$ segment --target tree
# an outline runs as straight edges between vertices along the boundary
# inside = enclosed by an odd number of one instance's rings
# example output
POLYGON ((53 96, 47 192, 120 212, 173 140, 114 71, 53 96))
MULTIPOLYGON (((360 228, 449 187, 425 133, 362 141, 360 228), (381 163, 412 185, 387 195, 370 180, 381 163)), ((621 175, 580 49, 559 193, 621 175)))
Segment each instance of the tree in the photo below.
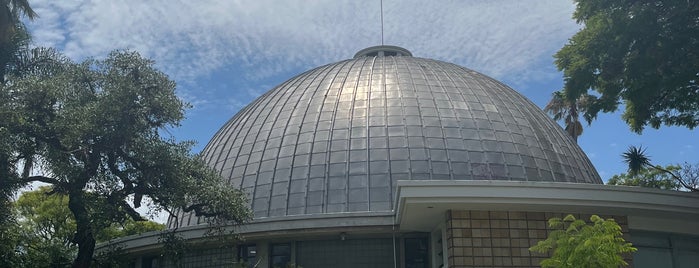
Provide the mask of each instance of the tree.
POLYGON ((75 220, 76 229, 71 241, 79 246, 73 267, 89 267, 94 253, 96 232, 94 223, 137 221, 146 220, 134 209, 141 206, 144 199, 172 214, 175 209, 205 217, 211 225, 243 223, 251 217, 244 193, 230 186, 197 156, 190 153, 192 143, 161 137, 160 131, 168 127, 177 126, 184 115, 185 104, 175 94, 175 83, 153 67, 153 62, 143 58, 136 52, 116 51, 103 60, 87 60, 78 64, 64 58, 54 60, 45 58, 37 64, 28 64, 14 74, 9 74, 7 82, 0 86, 0 129, 8 146, 2 165, 10 176, 1 178, 5 184, 21 185, 37 181, 49 184, 55 192, 68 197, 68 207, 75 220), (35 168, 41 174, 33 175, 25 171, 35 168))
MULTIPOLYGON (((6 241, 14 241, 17 239, 16 224, 13 217, 10 200, 17 188, 16 184, 10 182, 17 179, 14 175, 16 170, 16 166, 9 165, 9 161, 11 154, 9 148, 13 141, 7 134, 5 129, 0 126, 0 267, 15 267, 19 260, 16 259, 15 248, 11 246, 13 243, 2 243, 6 241)), ((20 0, 0 0, 0 84, 5 84, 5 71, 9 63, 13 60, 15 55, 23 48, 25 48, 29 41, 29 36, 20 20, 20 16, 24 15, 29 19, 35 18, 36 14, 31 8, 26 1, 20 0)), ((4 120, 1 116, 0 120, 4 120)))
POLYGON ((540 262, 541 267, 550 267, 563 268, 567 267, 576 268, 592 267, 597 268, 614 268, 629 265, 623 259, 622 254, 634 252, 636 248, 622 238, 621 227, 612 219, 603 219, 595 214, 590 217, 591 224, 587 224, 585 221, 576 219, 573 215, 568 215, 564 219, 552 218, 548 221, 549 227, 553 229, 546 240, 540 241, 534 246, 530 248, 530 251, 545 253, 553 251, 551 257, 540 262))
POLYGON ((0 0, 0 42, 5 42, 9 40, 16 26, 22 24, 20 20, 21 16, 24 16, 31 20, 37 18, 38 16, 34 11, 29 4, 27 0, 0 0))
MULTIPOLYGON (((579 119, 581 113, 584 114, 590 102, 594 101, 594 96, 585 94, 576 98, 570 99, 570 96, 563 91, 557 91, 552 94, 552 98, 547 104, 544 109, 544 111, 552 115, 553 119, 556 121, 564 120, 564 130, 577 142, 578 137, 583 134, 583 127, 579 119)), ((586 121, 591 124, 591 119, 586 121)))
POLYGON ((673 166, 663 167, 659 165, 653 165, 651 162, 650 157, 645 154, 645 149, 641 147, 630 146, 621 156, 628 165, 628 176, 635 177, 640 174, 645 170, 653 170, 653 172, 659 172, 671 178, 679 184, 681 189, 693 192, 699 192, 699 164, 695 166, 686 163, 680 168, 674 168, 673 166))
MULTIPOLYGON (((612 176, 607 182, 608 185, 614 185, 637 186, 650 188, 654 188, 670 190, 679 190, 682 188, 681 184, 668 174, 657 169, 644 167, 634 175, 628 173, 624 173, 612 176)), ((682 167, 675 165, 670 165, 663 168, 666 170, 673 172, 679 171, 682 167)))
POLYGON ((21 15, 31 20, 39 17, 30 6, 27 0, 0 0, 0 80, 4 82, 5 71, 9 63, 14 60, 16 54, 21 50, 26 49, 30 38, 21 20, 21 15))
POLYGON ((576 0, 577 7, 572 17, 584 27, 571 38, 565 46, 555 54, 555 63, 564 74, 564 91, 574 99, 585 94, 591 89, 600 95, 588 108, 585 117, 594 119, 599 112, 614 112, 622 102, 624 109, 622 117, 632 130, 639 133, 647 126, 658 128, 663 124, 685 126, 691 129, 699 125, 699 22, 699 2, 680 0, 669 1, 633 0, 576 0))
MULTIPOLYGON (((14 205, 14 209, 18 218, 16 231, 18 236, 14 245, 18 253, 17 259, 21 259, 21 267, 66 267, 76 255, 77 247, 71 239, 76 229, 75 220, 68 207, 68 197, 55 192, 50 188, 44 186, 37 190, 22 193, 14 205)), ((165 225, 149 221, 138 221, 128 220, 123 223, 110 223, 106 228, 94 228, 96 231, 95 238, 97 242, 104 242, 119 237, 151 231, 163 230, 165 225)), ((94 223, 98 226, 103 227, 106 223, 94 223)))
POLYGON ((14 204, 18 221, 18 233, 20 238, 17 245, 24 267, 64 267, 69 264, 76 250, 75 244, 71 242, 71 237, 75 231, 75 222, 67 206, 68 197, 57 194, 50 194, 50 188, 43 187, 38 190, 23 193, 14 204))

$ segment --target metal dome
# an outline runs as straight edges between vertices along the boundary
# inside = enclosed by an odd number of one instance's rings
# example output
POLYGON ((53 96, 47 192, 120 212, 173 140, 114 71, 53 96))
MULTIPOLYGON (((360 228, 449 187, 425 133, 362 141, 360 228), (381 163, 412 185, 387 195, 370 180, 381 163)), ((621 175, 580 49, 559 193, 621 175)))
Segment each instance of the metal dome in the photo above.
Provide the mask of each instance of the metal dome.
MULTIPOLYGON (((564 182, 601 184, 601 179, 587 157, 568 135, 537 106, 509 87, 480 73, 446 62, 408 56, 410 52, 399 54, 404 56, 377 56, 365 55, 312 69, 285 82, 269 91, 241 110, 218 131, 203 151, 203 158, 233 185, 240 187, 249 194, 255 218, 347 212, 391 211, 396 180, 494 180, 564 182)), ((181 217, 181 226, 194 225, 200 221, 193 216, 181 217)))

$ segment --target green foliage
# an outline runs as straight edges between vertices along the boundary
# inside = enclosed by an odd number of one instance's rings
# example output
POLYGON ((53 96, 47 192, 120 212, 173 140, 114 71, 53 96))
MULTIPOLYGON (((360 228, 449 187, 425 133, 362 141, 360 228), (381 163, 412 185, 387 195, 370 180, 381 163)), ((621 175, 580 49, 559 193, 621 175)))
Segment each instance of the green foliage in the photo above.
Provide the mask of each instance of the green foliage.
POLYGON ((165 229, 165 225, 156 222, 150 221, 135 221, 132 219, 126 219, 124 223, 114 224, 100 230, 95 235, 97 242, 105 242, 114 239, 126 236, 136 235, 147 232, 156 231, 161 231, 165 229))
POLYGON ((646 155, 645 150, 642 146, 637 147, 633 146, 629 146, 626 152, 622 153, 622 157, 625 163, 627 163, 630 176, 636 176, 640 172, 647 167, 652 166, 650 162, 650 158, 646 155))
POLYGON ((245 194, 229 185, 197 156, 190 153, 192 142, 180 142, 161 136, 161 130, 178 125, 184 117, 185 104, 175 95, 175 83, 164 74, 153 67, 154 63, 134 52, 116 51, 103 60, 89 59, 81 63, 74 63, 53 50, 43 49, 29 54, 7 77, 7 81, 0 86, 0 129, 7 139, 2 166, 10 167, 24 164, 25 170, 6 169, 15 180, 7 182, 17 186, 36 181, 50 184, 53 190, 68 197, 68 207, 75 220, 76 230, 72 240, 80 246, 74 266, 87 268, 92 259, 96 238, 101 238, 98 231, 115 223, 125 223, 130 220, 139 221, 144 218, 134 209, 141 206, 144 200, 152 200, 152 206, 171 212, 178 210, 207 217, 210 223, 216 225, 241 223, 249 219, 250 215, 245 194), (30 176, 26 170, 40 165, 41 175, 30 176))
MULTIPOLYGON (((69 265, 77 252, 77 247, 72 238, 76 230, 76 225, 74 217, 68 207, 68 196, 58 193, 54 193, 51 188, 43 186, 34 191, 24 192, 14 204, 15 215, 17 219, 16 226, 13 230, 17 236, 12 243, 7 243, 16 250, 13 258, 17 259, 15 267, 61 267, 69 265)), ((122 223, 112 223, 103 228, 95 228, 97 241, 101 242, 120 237, 145 232, 163 230, 166 226, 150 221, 141 221, 137 222, 130 219, 122 223)))
MULTIPOLYGON (((624 173, 612 176, 607 182, 608 185, 615 185, 636 186, 672 190, 680 190, 683 186, 671 176, 664 172, 653 168, 642 168, 637 174, 633 175, 629 173, 624 173)), ((682 167, 675 165, 669 165, 663 169, 673 172, 679 171, 682 167)))
MULTIPOLYGON (((550 114, 555 121, 563 121, 565 130, 577 143, 577 139, 583 132, 583 127, 579 119, 580 115, 586 111, 588 104, 594 97, 586 94, 581 96, 572 98, 564 91, 557 91, 552 94, 552 98, 546 106, 545 105, 544 111, 550 114)), ((591 122, 588 119, 588 124, 591 122)))
POLYGON ((30 39, 29 35, 24 25, 21 20, 22 15, 31 20, 38 16, 30 6, 27 0, 0 0, 0 83, 4 83, 5 79, 6 69, 11 63, 15 61, 17 54, 26 49, 30 39))
POLYGON ((50 194, 50 188, 42 186, 39 190, 23 193, 14 204, 17 212, 20 239, 18 246, 21 250, 25 267, 63 267, 69 265, 77 249, 71 240, 76 228, 74 219, 68 208, 68 197, 64 195, 50 194))
MULTIPOLYGON (((18 181, 16 166, 13 160, 13 150, 9 149, 16 141, 9 135, 7 129, 0 126, 0 267, 16 267, 22 264, 18 257, 16 243, 19 239, 16 222, 14 218, 11 199, 14 193, 21 185, 18 181)), ((1 0, 0 5, 0 85, 5 83, 5 73, 10 63, 15 61, 15 56, 27 46, 30 40, 29 34, 21 21, 21 15, 31 20, 37 16, 25 0, 1 0)), ((0 121, 7 120, 0 112, 0 121)))
POLYGON ((620 226, 612 219, 603 219, 595 214, 590 217, 591 224, 587 224, 585 221, 576 219, 571 214, 562 219, 558 218, 550 218, 548 222, 550 228, 554 229, 546 240, 540 241, 534 246, 530 248, 530 251, 542 253, 553 251, 551 257, 540 262, 542 267, 573 268, 614 268, 628 265, 622 258, 622 254, 637 251, 634 247, 623 239, 620 226))
POLYGON ((577 8, 573 16, 583 26, 555 56, 557 66, 564 74, 565 82, 564 91, 574 99, 587 94, 590 89, 597 91, 585 114, 586 119, 594 119, 600 111, 605 112, 616 111, 622 102, 625 108, 622 117, 634 132, 640 132, 648 125, 657 129, 661 124, 686 126, 691 129, 699 125, 699 25, 699 2, 679 0, 670 1, 594 0, 576 0, 577 8))
POLYGON ((14 216, 4 213, 10 213, 12 209, 3 210, 4 215, 0 215, 0 221, 2 221, 0 228, 0 267, 23 267, 22 263, 21 255, 17 246, 20 240, 18 226, 14 220, 14 216))
MULTIPOLYGON (((662 174, 662 176, 672 178, 672 180, 680 186, 675 190, 685 190, 693 192, 699 192, 699 165, 692 165, 686 162, 681 168, 677 166, 669 166, 664 168, 659 165, 653 165, 650 158, 642 147, 630 146, 625 153, 621 156, 628 165, 628 172, 630 177, 635 178, 643 172, 649 172, 662 174)), ((655 184, 648 184, 647 187, 654 187, 655 184)), ((647 185, 638 185, 642 187, 647 185)))
POLYGON ((159 243, 163 245, 163 250, 162 248, 163 255, 166 259, 172 261, 174 266, 179 267, 182 265, 181 261, 184 256, 186 252, 190 250, 189 246, 183 238, 179 236, 173 231, 169 231, 162 234, 159 238, 159 243))

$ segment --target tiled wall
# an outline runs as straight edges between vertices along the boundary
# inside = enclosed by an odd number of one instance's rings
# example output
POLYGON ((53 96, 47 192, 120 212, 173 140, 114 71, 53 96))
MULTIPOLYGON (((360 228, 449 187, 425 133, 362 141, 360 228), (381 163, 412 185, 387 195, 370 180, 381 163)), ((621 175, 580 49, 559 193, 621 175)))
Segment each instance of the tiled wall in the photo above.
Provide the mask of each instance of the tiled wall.
POLYGON ((201 249, 190 248, 183 257, 177 264, 171 260, 163 260, 162 265, 157 267, 173 268, 178 267, 204 268, 225 267, 230 267, 236 262, 235 257, 235 249, 230 247, 223 247, 219 248, 201 249))
MULTIPOLYGON (((481 211, 448 211, 447 216, 447 238, 448 260, 449 268, 466 267, 539 267, 539 262, 548 256, 528 251, 528 249, 539 241, 545 239, 550 231, 547 225, 547 219, 554 217, 562 217, 566 215, 558 213, 526 212, 481 211)), ((613 217, 620 225, 628 242, 628 231, 626 217, 613 217)), ((572 213, 576 218, 588 220, 590 215, 572 213)), ((626 261, 631 264, 630 256, 626 261)), ((606 219, 611 216, 600 216, 606 219)))

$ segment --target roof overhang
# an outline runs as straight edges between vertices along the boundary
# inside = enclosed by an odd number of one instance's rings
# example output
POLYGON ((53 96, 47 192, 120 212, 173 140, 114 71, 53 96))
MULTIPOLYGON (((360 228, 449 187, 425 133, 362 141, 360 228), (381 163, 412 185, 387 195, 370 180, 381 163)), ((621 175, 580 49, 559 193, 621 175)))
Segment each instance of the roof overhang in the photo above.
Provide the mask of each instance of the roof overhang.
MULTIPOLYGON (((232 232, 239 235, 244 239, 250 240, 258 238, 271 239, 281 239, 300 236, 311 237, 343 232, 380 233, 390 233, 393 227, 394 214, 391 210, 386 212, 362 212, 330 213, 315 215, 305 215, 278 217, 259 218, 243 225, 224 227, 223 232, 232 232)), ((105 250, 111 247, 117 247, 127 252, 145 252, 160 249, 159 239, 164 231, 156 231, 119 238, 108 242, 97 245, 97 251, 105 250)), ((191 242, 200 243, 206 243, 217 238, 206 235, 213 229, 207 224, 198 225, 179 228, 176 233, 182 238, 191 242)))
POLYGON ((665 231, 683 233, 699 234, 697 226, 699 222, 699 194, 683 192, 636 187, 573 183, 497 181, 399 181, 395 203, 396 223, 401 231, 431 231, 445 220, 445 212, 449 210, 529 211, 540 212, 577 213, 628 216, 630 229, 657 231, 658 227, 665 231))
MULTIPOLYGON (((699 228, 695 228, 699 220, 699 194, 647 188, 574 183, 493 181, 436 181, 398 181, 394 211, 380 212, 361 212, 290 216, 258 219, 244 225, 228 227, 227 231, 233 231, 249 239, 263 238, 268 239, 321 235, 327 235, 334 232, 381 233, 391 233, 395 225, 399 232, 430 232, 445 222, 446 210, 520 211, 574 213, 627 216, 629 220, 629 228, 637 230, 659 231, 699 235, 699 228)), ((98 245, 98 250, 104 250, 111 246, 117 246, 128 252, 144 252, 156 250, 161 246, 159 242, 160 232, 150 232, 142 234, 126 237, 98 245)), ((205 243, 210 226, 203 224, 178 229, 178 235, 190 241, 205 243)))

